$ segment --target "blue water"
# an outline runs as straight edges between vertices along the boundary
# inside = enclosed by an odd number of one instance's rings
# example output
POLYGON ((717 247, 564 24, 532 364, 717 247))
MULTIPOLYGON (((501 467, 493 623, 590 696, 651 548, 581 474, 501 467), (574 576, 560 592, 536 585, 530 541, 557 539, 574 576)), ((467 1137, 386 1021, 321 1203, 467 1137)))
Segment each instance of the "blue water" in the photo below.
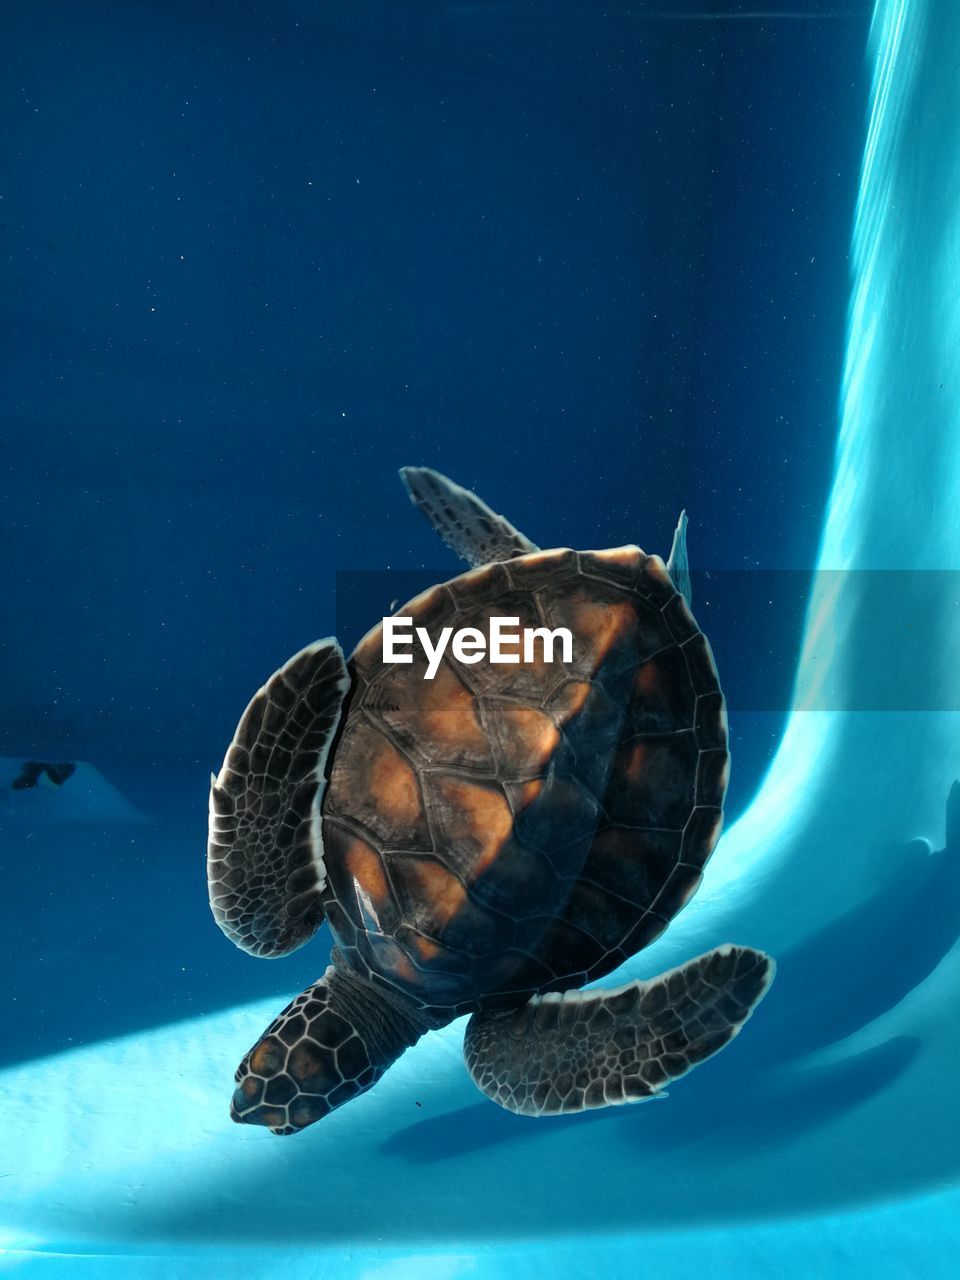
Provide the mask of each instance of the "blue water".
POLYGON ((665 1275, 951 1275, 955 1267, 960 1175, 957 1107, 960 866, 943 833, 947 793, 960 773, 956 578, 960 560, 960 315, 957 300, 960 11, 947 0, 903 0, 758 14, 741 5, 181 5, 39 3, 5 14, 1 182, 5 583, 0 725, 0 786, 28 759, 81 761, 63 787, 0 793, 4 893, 0 911, 0 1265, 86 1274, 368 1276, 636 1274, 640 1263, 665 1275), (474 1091, 460 1059, 461 1023, 427 1037, 368 1094, 291 1142, 230 1124, 225 1111, 237 1059, 278 1008, 324 968, 329 937, 270 965, 234 952, 209 919, 203 876, 207 785, 248 696, 286 655, 334 629, 350 645, 368 623, 345 588, 360 569, 448 575, 457 568, 402 497, 396 466, 430 463, 474 488, 542 545, 607 546, 631 540, 665 555, 678 510, 688 508, 697 609, 729 695, 734 769, 726 831, 699 894, 663 938, 610 981, 651 974, 730 937, 778 956, 778 982, 739 1040, 655 1104, 532 1123, 500 1111, 474 1091))

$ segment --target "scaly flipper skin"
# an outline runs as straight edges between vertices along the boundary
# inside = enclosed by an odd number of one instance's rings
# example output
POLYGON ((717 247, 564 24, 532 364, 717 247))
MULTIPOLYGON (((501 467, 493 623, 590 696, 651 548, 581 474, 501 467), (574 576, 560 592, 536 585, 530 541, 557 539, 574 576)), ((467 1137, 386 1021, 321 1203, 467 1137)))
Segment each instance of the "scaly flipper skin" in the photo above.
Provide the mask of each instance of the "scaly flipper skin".
POLYGON ((411 499, 451 549, 474 567, 511 558, 537 550, 537 546, 474 494, 430 468, 404 466, 399 472, 411 499))
POLYGON ((536 1117, 643 1100, 659 1094, 663 1088, 721 1049, 737 1034, 771 984, 776 966, 766 954, 745 947, 723 946, 651 981, 635 982, 615 991, 589 990, 535 997, 515 1012, 473 1015, 466 1032, 464 1051, 469 1072, 480 1090, 506 1109, 522 1115, 536 1117))
POLYGON ((326 757, 339 720, 341 705, 350 680, 338 642, 329 637, 307 647, 284 664, 256 694, 244 712, 219 774, 212 779, 209 805, 208 890, 211 909, 220 928, 239 948, 257 956, 279 956, 294 950, 311 937, 323 919, 321 895, 325 878, 319 817, 326 757))

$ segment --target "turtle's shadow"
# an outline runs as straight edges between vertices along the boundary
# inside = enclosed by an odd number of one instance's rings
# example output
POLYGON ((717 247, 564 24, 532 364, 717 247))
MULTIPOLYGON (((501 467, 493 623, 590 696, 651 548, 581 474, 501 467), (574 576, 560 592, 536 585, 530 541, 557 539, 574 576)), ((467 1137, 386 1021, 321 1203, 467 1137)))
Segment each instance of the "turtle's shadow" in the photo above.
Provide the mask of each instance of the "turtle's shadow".
POLYGON ((847 1112, 893 1083, 911 1063, 922 1043, 915 1037, 901 1036, 828 1065, 771 1073, 758 1085, 725 1097, 722 1107, 718 1105, 717 1082, 707 1080, 694 1097, 687 1097, 683 1106, 641 1104, 624 1108, 601 1109, 578 1115, 526 1122, 501 1110, 491 1114, 490 1103, 481 1102, 434 1119, 426 1120, 393 1134, 382 1146, 383 1151, 421 1165, 460 1159, 480 1151, 546 1135, 551 1129, 589 1124, 620 1124, 641 1149, 651 1152, 697 1144, 701 1160, 712 1152, 719 1161, 727 1160, 735 1148, 739 1153, 789 1142, 847 1112))
MULTIPOLYGON (((477 1150, 534 1139, 558 1126, 616 1123, 643 1149, 655 1151, 723 1137, 723 1148, 758 1149, 784 1143, 856 1106, 888 1086, 906 1069, 921 1045, 915 1038, 900 1035, 827 1064, 803 1064, 801 1060, 849 1037, 894 1008, 931 973, 960 937, 960 850, 949 848, 933 853, 925 840, 879 850, 877 865, 884 868, 884 885, 867 899, 778 958, 778 977, 769 995, 738 1041, 677 1085, 673 1097, 663 1104, 604 1109, 575 1116, 526 1121, 482 1102, 438 1118, 420 1121, 385 1140, 382 1150, 418 1164, 457 1159, 477 1150)), ((960 789, 954 787, 948 805, 960 809, 960 789)))

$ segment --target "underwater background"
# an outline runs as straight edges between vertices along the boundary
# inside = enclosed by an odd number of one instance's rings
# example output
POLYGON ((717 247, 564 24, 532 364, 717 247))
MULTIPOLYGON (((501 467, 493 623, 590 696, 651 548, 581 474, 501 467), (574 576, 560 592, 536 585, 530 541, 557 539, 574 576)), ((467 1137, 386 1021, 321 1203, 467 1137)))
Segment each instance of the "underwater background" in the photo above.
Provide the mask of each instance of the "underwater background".
POLYGON ((390 1275, 636 1274, 641 1264, 667 1275, 950 1275, 959 1238, 960 852, 944 831, 949 790, 960 773, 958 630, 960 547, 960 9, 948 0, 782 6, 729 3, 208 3, 35 0, 0 15, 0 271, 3 590, 0 647, 0 1268, 98 1274, 390 1275), (742 1037, 658 1104, 531 1122, 501 1112, 475 1092, 460 1059, 461 1022, 420 1042, 372 1092, 291 1143, 229 1124, 234 1065, 268 1019, 325 966, 330 935, 271 965, 235 952, 210 919, 204 876, 208 785, 249 696, 288 655, 334 631, 348 648, 406 588, 451 576, 460 566, 410 507, 396 474, 402 464, 433 465, 477 492, 543 546, 606 547, 634 541, 665 556, 680 509, 688 510, 695 614, 711 640, 730 707, 733 768, 726 829, 699 894, 663 938, 618 973, 644 977, 727 939, 767 947, 780 961, 778 982, 742 1037), (26 761, 76 764, 62 784, 21 785, 26 761))

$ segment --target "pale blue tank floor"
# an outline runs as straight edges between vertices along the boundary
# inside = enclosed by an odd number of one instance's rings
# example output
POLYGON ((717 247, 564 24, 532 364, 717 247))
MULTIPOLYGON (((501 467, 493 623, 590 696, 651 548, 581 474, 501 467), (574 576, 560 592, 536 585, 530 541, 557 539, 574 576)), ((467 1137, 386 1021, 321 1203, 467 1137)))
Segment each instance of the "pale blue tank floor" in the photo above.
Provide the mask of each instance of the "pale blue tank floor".
POLYGON ((295 1280, 338 1280, 341 1276, 384 1277, 396 1280, 553 1280, 559 1274, 573 1277, 604 1276, 614 1280, 630 1280, 639 1275, 668 1277, 672 1280, 701 1280, 704 1275, 723 1277, 837 1277, 908 1280, 938 1280, 955 1276, 960 1198, 953 1189, 889 1206, 807 1220, 775 1220, 745 1225, 610 1236, 558 1237, 527 1243, 465 1241, 453 1246, 338 1248, 333 1247, 169 1248, 161 1255, 143 1251, 90 1254, 81 1252, 7 1253, 0 1261, 30 1276, 97 1276, 112 1280, 134 1275, 154 1280, 173 1280, 206 1274, 269 1280, 280 1274, 295 1280))

